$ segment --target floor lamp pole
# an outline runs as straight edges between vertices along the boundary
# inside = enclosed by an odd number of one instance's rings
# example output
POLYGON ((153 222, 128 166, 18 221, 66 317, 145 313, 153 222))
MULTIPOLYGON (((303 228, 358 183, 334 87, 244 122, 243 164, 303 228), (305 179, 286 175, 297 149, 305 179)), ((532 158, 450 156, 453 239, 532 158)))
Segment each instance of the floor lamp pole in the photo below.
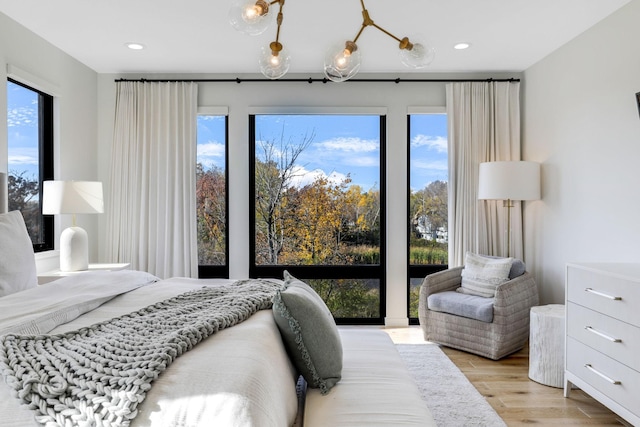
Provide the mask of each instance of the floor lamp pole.
POLYGON ((511 240, 510 236, 511 232, 511 208, 513 207, 513 203, 511 199, 508 199, 503 202, 503 206, 506 208, 507 212, 507 257, 510 257, 510 246, 511 240))

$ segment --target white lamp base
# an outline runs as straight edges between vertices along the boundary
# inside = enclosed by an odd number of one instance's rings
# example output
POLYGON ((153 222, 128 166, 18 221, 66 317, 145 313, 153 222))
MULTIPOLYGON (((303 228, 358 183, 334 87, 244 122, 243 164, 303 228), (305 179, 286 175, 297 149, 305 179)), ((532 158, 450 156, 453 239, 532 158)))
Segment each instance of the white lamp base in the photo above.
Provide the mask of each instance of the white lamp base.
POLYGON ((60 239, 60 271, 80 271, 88 269, 88 236, 85 230, 80 227, 75 226, 66 228, 61 234, 60 239))

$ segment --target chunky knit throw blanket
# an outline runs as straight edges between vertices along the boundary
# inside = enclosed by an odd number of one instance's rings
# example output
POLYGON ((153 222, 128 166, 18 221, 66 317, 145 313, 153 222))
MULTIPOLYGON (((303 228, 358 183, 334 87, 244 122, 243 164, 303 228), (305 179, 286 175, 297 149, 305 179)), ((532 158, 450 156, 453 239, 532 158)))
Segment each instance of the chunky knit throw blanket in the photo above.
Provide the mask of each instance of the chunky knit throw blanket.
POLYGON ((215 332, 242 322, 255 312, 272 307, 272 298, 279 285, 270 281, 246 280, 225 286, 206 287, 174 297, 129 314, 71 332, 55 335, 26 336, 6 335, 0 338, 0 369, 13 394, 36 413, 36 421, 47 426, 128 426, 137 413, 137 407, 143 400, 153 381, 179 356, 215 332))

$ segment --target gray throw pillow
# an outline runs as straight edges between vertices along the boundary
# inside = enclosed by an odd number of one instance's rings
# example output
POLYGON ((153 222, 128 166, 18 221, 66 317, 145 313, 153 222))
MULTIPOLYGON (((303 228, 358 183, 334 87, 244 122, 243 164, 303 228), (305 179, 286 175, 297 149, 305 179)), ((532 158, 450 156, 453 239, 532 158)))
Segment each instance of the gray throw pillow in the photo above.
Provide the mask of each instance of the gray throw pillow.
POLYGON ((20 211, 12 211, 4 214, 0 214, 0 297, 38 286, 37 279, 35 260, 32 243, 26 228, 23 217, 20 211))
POLYGON ((320 389, 322 394, 326 394, 341 378, 343 356, 341 339, 334 318, 323 300, 309 285, 295 278, 285 271, 283 288, 276 293, 273 300, 273 314, 286 348, 294 365, 307 382, 310 387, 320 389))

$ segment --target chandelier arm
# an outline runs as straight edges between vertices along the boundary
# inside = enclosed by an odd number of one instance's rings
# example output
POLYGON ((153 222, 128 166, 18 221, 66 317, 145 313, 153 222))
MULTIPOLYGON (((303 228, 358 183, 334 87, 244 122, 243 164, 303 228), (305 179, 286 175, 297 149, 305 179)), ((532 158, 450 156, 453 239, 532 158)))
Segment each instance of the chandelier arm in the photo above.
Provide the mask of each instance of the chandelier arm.
POLYGON ((355 37, 352 41, 354 42, 352 43, 356 43, 358 39, 364 30, 367 26, 367 24, 363 22, 363 23, 360 29, 355 37))
POLYGON ((285 0, 275 0, 270 4, 278 3, 279 5, 279 11, 277 17, 277 26, 275 44, 275 45, 280 47, 276 50, 272 49, 273 53, 279 52, 282 48, 279 42, 279 38, 281 26, 283 21, 283 8, 285 0))
POLYGON ((372 22, 372 24, 370 24, 382 32, 399 42, 402 42, 402 39, 399 38, 394 35, 383 28, 372 22))

